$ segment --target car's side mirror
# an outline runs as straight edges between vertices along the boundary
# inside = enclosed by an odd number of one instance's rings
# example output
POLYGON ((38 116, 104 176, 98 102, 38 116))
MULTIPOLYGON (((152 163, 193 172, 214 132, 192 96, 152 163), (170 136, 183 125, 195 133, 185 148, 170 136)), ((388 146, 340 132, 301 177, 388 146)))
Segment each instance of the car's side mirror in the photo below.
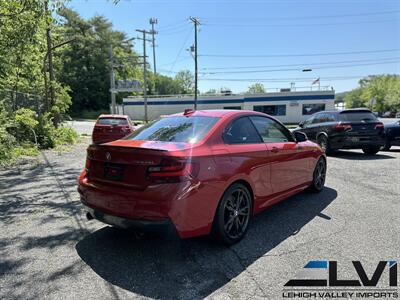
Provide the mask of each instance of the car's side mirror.
POLYGON ((301 122, 297 125, 301 128, 305 127, 304 126, 304 121, 301 122))
POLYGON ((308 140, 308 138, 306 134, 302 132, 295 131, 294 134, 294 135, 296 142, 303 142, 308 140))

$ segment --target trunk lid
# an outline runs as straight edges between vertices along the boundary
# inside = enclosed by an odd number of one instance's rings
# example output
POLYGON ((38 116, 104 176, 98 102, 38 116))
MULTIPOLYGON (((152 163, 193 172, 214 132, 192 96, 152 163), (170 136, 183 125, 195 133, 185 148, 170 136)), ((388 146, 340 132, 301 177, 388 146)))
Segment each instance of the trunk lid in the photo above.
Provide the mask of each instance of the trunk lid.
POLYGON ((172 143, 132 140, 119 140, 110 143, 99 145, 93 145, 88 148, 87 159, 88 179, 92 181, 115 185, 125 186, 132 189, 143 190, 152 182, 148 177, 148 167, 159 165, 164 158, 171 157, 171 150, 184 150, 191 146, 184 143, 172 143))

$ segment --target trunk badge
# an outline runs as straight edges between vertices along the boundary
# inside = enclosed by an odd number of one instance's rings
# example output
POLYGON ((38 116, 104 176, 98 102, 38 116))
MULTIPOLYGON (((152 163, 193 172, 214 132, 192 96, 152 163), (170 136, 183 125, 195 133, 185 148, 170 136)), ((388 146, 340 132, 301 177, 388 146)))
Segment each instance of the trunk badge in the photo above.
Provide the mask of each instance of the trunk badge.
POLYGON ((111 159, 111 154, 108 152, 106 152, 106 158, 109 162, 111 159))

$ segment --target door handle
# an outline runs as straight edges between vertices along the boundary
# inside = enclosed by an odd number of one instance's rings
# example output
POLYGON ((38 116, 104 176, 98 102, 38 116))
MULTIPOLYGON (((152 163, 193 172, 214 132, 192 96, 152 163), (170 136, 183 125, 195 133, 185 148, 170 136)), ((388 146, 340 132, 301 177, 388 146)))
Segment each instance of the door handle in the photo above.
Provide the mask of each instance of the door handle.
POLYGON ((279 149, 276 147, 272 147, 271 152, 275 153, 279 152, 279 149))

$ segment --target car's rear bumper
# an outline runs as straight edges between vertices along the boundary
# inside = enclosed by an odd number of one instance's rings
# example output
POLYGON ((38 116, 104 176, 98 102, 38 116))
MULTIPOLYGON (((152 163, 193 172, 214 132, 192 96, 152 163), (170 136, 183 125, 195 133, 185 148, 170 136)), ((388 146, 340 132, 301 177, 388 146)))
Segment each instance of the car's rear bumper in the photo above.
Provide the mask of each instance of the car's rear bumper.
POLYGON ((217 206, 223 190, 215 189, 211 186, 206 186, 200 182, 193 182, 189 181, 171 184, 160 184, 148 187, 144 190, 136 190, 121 186, 116 186, 88 181, 85 170, 80 176, 78 190, 82 204, 98 212, 98 215, 93 215, 94 218, 105 223, 123 227, 142 228, 149 227, 156 227, 168 220, 176 229, 176 231, 181 238, 186 238, 208 234, 211 229, 213 220, 217 206), (105 217, 102 216, 113 216, 114 218, 105 217))
POLYGON ((359 149, 371 147, 380 147, 384 145, 385 141, 383 136, 338 136, 330 139, 330 147, 333 149, 359 149))
POLYGON ((88 217, 92 218, 107 224, 115 226, 120 228, 137 230, 141 232, 147 233, 170 234, 176 235, 176 229, 171 220, 167 218, 162 220, 148 220, 132 219, 120 217, 105 213, 103 211, 84 205, 86 210, 89 215, 88 217))

